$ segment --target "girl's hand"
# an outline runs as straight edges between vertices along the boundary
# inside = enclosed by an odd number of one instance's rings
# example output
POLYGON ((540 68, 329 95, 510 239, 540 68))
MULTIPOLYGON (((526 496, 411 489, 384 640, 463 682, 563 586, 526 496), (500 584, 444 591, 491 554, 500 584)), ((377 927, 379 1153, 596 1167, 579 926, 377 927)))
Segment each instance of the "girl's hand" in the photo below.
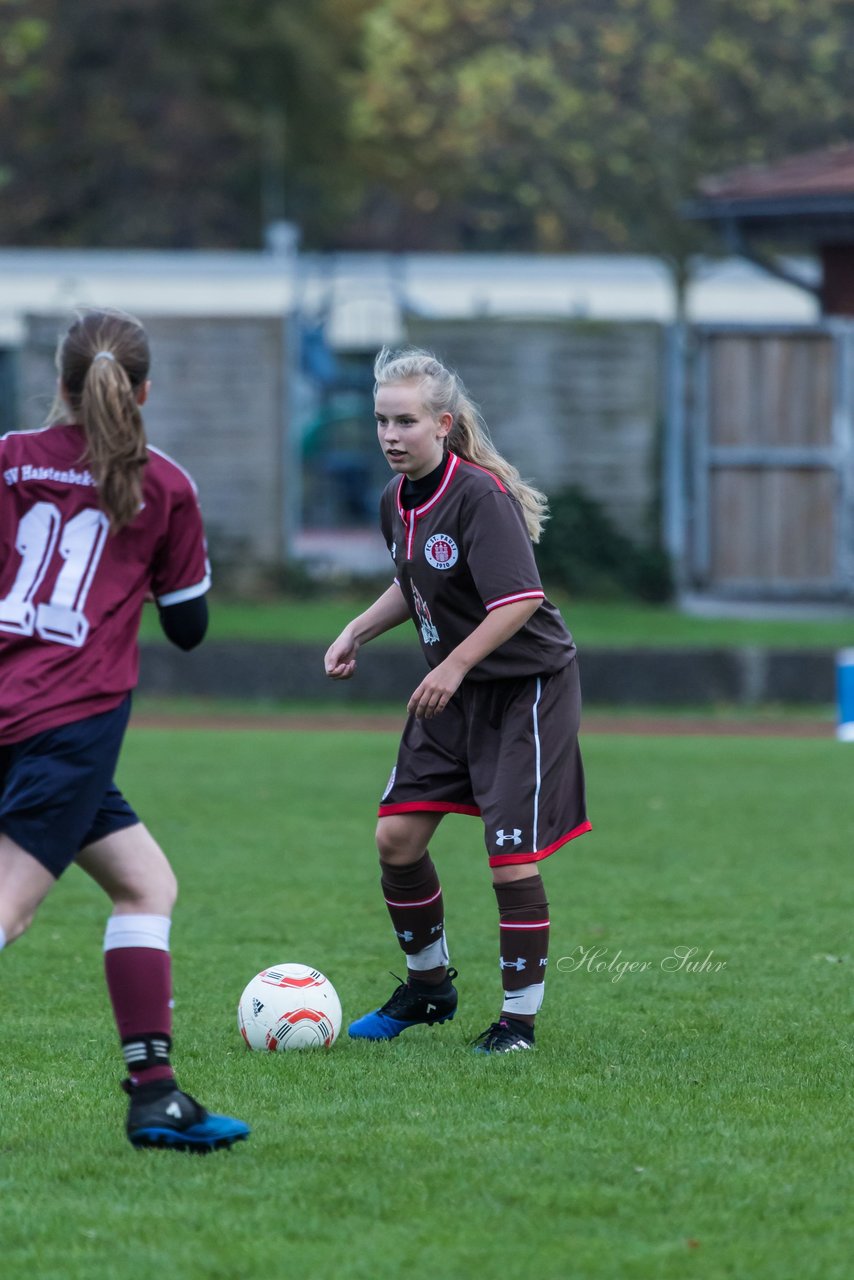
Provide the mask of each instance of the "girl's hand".
POLYGON ((347 679, 354 675, 356 667, 356 655, 361 645, 406 621, 409 617, 409 609, 396 580, 367 610, 349 623, 329 648, 324 659, 325 672, 332 679, 347 679))
POLYGON ((350 678, 354 675, 356 667, 356 657, 359 646, 346 629, 333 643, 328 649, 324 660, 325 672, 332 679, 345 679, 350 678))
POLYGON ((412 694, 407 707, 408 712, 418 718, 432 718, 443 711, 461 683, 465 673, 458 665, 447 659, 430 672, 412 694))

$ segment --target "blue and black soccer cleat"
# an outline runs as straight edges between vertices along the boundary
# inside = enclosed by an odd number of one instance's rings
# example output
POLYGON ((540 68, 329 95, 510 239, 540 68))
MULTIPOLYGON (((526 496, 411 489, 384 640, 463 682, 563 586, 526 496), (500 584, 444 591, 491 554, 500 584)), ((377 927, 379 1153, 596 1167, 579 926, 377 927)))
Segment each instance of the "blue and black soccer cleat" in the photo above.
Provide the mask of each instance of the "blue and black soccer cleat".
POLYGON ((441 984, 432 986, 412 977, 406 982, 401 982, 387 1002, 380 1008, 367 1014, 350 1025, 347 1032, 351 1038, 376 1041, 393 1039, 412 1026, 442 1023, 453 1019, 457 1009, 458 995, 451 981, 458 975, 456 969, 449 969, 446 977, 441 984))
POLYGON ((163 1148, 204 1154, 219 1149, 226 1148, 248 1137, 250 1130, 248 1125, 234 1118, 210 1113, 193 1098, 179 1089, 173 1080, 135 1087, 125 1080, 122 1086, 130 1096, 127 1130, 129 1141, 138 1148, 163 1148))

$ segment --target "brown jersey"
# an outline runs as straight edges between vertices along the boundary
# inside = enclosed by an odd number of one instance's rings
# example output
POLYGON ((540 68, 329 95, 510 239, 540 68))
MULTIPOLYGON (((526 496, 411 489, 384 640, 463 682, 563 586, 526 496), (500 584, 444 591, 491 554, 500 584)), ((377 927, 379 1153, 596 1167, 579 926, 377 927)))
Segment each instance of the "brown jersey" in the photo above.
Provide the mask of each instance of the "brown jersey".
POLYGON ((467 680, 486 680, 556 673, 573 659, 576 647, 557 608, 545 598, 521 506, 493 473, 450 453, 439 487, 421 506, 406 511, 399 500, 405 477, 392 478, 381 498, 381 527, 397 570, 397 581, 408 604, 429 666, 436 667, 495 609, 517 601, 539 599, 543 603, 522 628, 468 672, 467 680))

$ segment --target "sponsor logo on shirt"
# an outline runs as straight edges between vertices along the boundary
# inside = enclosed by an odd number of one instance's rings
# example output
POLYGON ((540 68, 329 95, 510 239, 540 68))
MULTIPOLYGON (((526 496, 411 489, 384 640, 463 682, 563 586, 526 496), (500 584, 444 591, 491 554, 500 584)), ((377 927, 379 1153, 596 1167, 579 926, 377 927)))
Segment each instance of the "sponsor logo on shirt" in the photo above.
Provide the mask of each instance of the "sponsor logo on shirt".
POLYGON ((20 483, 47 481, 85 486, 94 486, 95 482, 89 469, 79 470, 74 468, 64 469, 59 469, 52 466, 37 466, 29 464, 24 464, 20 466, 13 466, 3 472, 3 478, 7 486, 13 486, 20 483))
POLYGON ((437 533, 429 538, 425 544, 425 556, 429 564, 437 570, 447 570, 457 563, 459 556, 458 547, 451 536, 443 533, 437 533))

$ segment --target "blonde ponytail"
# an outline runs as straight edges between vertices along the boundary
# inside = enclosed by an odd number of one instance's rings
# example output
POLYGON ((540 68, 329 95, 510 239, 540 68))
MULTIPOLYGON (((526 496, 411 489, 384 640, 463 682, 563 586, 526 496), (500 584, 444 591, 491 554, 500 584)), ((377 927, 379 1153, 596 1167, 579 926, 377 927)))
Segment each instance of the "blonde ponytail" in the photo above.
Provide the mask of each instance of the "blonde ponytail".
POLYGON ((538 542, 548 515, 548 500, 543 493, 522 479, 517 468, 501 455, 494 446, 485 422, 458 375, 447 368, 431 353, 415 348, 398 351, 383 348, 376 358, 374 367, 375 387, 410 381, 419 381, 424 386, 424 405, 435 419, 446 413, 452 414, 453 422, 448 438, 449 449, 460 457, 481 467, 495 475, 519 502, 531 541, 538 542))

